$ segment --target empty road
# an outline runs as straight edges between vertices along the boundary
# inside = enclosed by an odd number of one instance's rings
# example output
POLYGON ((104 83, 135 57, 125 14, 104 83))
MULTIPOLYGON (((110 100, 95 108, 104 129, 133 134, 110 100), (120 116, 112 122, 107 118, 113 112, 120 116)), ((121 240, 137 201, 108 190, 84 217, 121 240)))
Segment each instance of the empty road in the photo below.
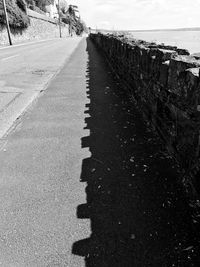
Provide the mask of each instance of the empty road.
POLYGON ((58 72, 77 46, 81 39, 81 38, 65 38, 61 39, 55 39, 31 43, 27 43, 10 47, 0 48, 0 137, 2 137, 24 110, 38 95, 40 91, 45 90, 48 83, 54 75, 58 72))
MULTIPOLYGON (((16 72, 20 78, 20 69, 15 62, 20 61, 27 66, 25 57, 23 61, 15 55, 24 49, 31 54, 34 63, 34 56, 42 48, 40 63, 35 63, 32 74, 22 69, 27 75, 27 81, 23 83, 18 79, 15 83, 13 78, 5 83, 4 88, 21 88, 22 92, 29 90, 37 90, 37 81, 40 81, 44 69, 49 74, 51 69, 56 74, 55 65, 59 69, 63 65, 59 72, 49 83, 46 89, 15 123, 11 131, 1 139, 0 158, 0 266, 7 267, 151 267, 200 267, 199 254, 199 238, 193 227, 191 215, 182 188, 177 181, 180 175, 172 159, 162 152, 162 145, 160 140, 144 122, 140 112, 124 93, 122 84, 115 80, 101 55, 90 40, 83 39, 77 40, 70 40, 73 52, 70 57, 62 56, 64 44, 58 40, 48 44, 54 53, 50 54, 46 52, 45 44, 30 45, 29 49, 20 47, 11 54, 1 56, 1 64, 4 57, 6 64, 10 64, 13 76, 16 72), (57 54, 54 47, 58 47, 57 54)), ((5 81, 6 71, 3 75, 5 81)))

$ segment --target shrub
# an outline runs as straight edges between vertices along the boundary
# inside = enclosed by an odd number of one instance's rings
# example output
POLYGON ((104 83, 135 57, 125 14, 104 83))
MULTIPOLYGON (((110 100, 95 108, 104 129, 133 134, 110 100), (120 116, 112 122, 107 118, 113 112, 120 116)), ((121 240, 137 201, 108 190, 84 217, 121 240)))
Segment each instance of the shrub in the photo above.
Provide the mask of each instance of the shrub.
POLYGON ((41 10, 45 12, 46 10, 46 6, 54 3, 54 0, 35 0, 35 3, 37 7, 41 9, 41 10))
POLYGON ((80 20, 80 17, 78 16, 76 16, 77 8, 77 6, 71 5, 70 4, 66 12, 63 12, 61 9, 62 13, 61 15, 62 21, 62 22, 68 24, 70 29, 70 32, 73 31, 78 35, 81 35, 85 30, 86 32, 86 26, 84 22, 80 20))
MULTIPOLYGON (((12 30, 13 29, 23 29, 27 28, 30 22, 29 18, 25 12, 26 8, 25 9, 25 4, 23 1, 10 0, 6 0, 6 4, 8 16, 9 24, 12 30), (17 4, 18 2, 19 6, 17 4), (22 4, 24 3, 24 5, 22 4)), ((0 23, 1 25, 5 25, 6 23, 2 0, 0 0, 0 23)))

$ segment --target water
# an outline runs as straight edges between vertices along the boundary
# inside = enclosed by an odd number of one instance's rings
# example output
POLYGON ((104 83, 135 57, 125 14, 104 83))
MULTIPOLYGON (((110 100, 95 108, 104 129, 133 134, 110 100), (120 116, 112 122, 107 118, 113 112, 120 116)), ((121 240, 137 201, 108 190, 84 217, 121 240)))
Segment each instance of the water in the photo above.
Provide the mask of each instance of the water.
POLYGON ((148 41, 152 41, 158 43, 164 43, 167 45, 171 45, 176 46, 180 48, 188 49, 190 53, 200 53, 200 31, 190 31, 184 30, 186 31, 159 31, 135 32, 131 32, 131 33, 134 38, 143 40, 148 41))

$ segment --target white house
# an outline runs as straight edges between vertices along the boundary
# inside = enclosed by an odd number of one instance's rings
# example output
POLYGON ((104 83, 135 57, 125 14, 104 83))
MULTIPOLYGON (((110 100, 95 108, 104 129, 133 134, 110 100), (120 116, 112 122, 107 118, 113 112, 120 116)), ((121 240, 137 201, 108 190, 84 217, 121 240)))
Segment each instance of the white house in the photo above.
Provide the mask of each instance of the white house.
POLYGON ((58 0, 54 0, 54 3, 47 6, 46 7, 46 15, 52 18, 58 18, 59 16, 58 17, 58 12, 57 8, 58 0))

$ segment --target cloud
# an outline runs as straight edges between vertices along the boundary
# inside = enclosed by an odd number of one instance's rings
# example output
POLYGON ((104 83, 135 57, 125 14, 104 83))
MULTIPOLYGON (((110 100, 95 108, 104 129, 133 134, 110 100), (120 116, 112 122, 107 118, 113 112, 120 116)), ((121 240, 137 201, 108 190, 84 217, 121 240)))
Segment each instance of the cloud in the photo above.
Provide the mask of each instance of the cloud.
POLYGON ((100 28, 104 25, 110 29, 135 29, 170 28, 185 27, 200 26, 200 18, 199 14, 200 4, 200 0, 193 0, 191 5, 191 1, 185 0, 83 0, 71 0, 68 4, 78 4, 82 18, 86 21, 87 25, 95 28, 96 26, 100 28))

